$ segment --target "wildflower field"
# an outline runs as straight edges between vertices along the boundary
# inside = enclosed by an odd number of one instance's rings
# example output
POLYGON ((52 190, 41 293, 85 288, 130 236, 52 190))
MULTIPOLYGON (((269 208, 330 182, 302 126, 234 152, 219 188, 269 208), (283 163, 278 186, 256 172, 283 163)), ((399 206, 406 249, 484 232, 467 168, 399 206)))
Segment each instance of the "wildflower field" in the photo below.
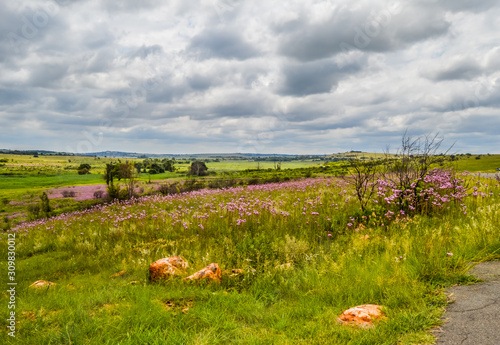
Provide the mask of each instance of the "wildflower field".
MULTIPOLYGON (((2 257, 8 257, 7 236, 15 237, 16 337, 8 336, 9 295, 5 288, 0 296, 1 343, 10 344, 419 344, 431 344, 434 340, 430 330, 439 324, 446 302, 443 287, 476 282, 466 273, 474 262, 500 257, 500 188, 497 180, 436 169, 429 173, 414 190, 399 190, 389 180, 377 179, 373 195, 362 209, 348 180, 336 178, 315 178, 279 183, 222 189, 208 189, 173 195, 154 195, 96 206, 87 210, 24 223, 0 235, 2 257), (383 305, 386 318, 370 329, 341 326, 336 320, 341 311, 360 304, 383 305), (149 265, 160 258, 180 256, 190 264, 185 275, 153 283, 148 278, 149 265), (234 277, 223 275, 221 284, 187 283, 181 279, 211 263, 218 263, 222 270, 242 269, 244 274, 234 277), (35 290, 27 287, 37 280, 46 280, 57 284, 50 288, 35 290)), ((1 281, 4 288, 9 281, 7 262, 3 259, 1 281)))

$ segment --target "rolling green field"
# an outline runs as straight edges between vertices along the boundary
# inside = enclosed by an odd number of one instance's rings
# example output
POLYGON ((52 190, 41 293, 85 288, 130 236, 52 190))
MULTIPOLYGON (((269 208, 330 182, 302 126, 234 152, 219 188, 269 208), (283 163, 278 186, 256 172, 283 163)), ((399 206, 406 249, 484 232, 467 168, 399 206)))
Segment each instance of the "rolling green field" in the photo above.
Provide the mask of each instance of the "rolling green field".
MULTIPOLYGON (((14 217, 13 223, 26 220, 28 216, 26 211, 30 204, 36 203, 42 192, 48 192, 57 187, 67 187, 87 185, 101 185, 105 182, 102 176, 108 163, 130 162, 134 163, 143 162, 143 159, 98 158, 92 157, 66 156, 47 156, 41 155, 37 157, 25 155, 13 155, 5 154, 0 156, 0 217, 4 218, 3 227, 7 226, 6 217, 14 217), (91 165, 90 174, 80 175, 76 172, 81 163, 91 165)), ((205 179, 236 178, 250 178, 256 175, 271 177, 276 174, 264 171, 268 169, 275 169, 278 162, 258 162, 247 160, 225 159, 207 159, 207 164, 210 175, 205 179), (250 176, 237 174, 248 169, 258 169, 262 168, 263 172, 254 173, 250 176)), ((155 189, 154 185, 177 182, 186 180, 190 165, 190 161, 180 160, 175 164, 176 171, 157 174, 140 173, 136 177, 137 182, 141 189, 150 192, 155 189)), ((290 169, 306 168, 319 163, 309 160, 304 161, 281 162, 281 176, 290 169)), ((57 200, 58 207, 78 206, 69 198, 57 200)))
POLYGON ((458 161, 451 162, 451 166, 460 171, 479 172, 491 173, 498 172, 496 169, 500 168, 500 155, 474 155, 468 156, 460 156, 458 161), (479 157, 479 159, 476 158, 479 157))
MULTIPOLYGON (((0 240, 7 242, 8 234, 15 234, 16 338, 11 337, 4 331, 0 336, 0 342, 7 344, 340 344, 431 344, 433 340, 430 330, 438 325, 447 301, 442 289, 449 285, 476 282, 465 274, 473 262, 500 257, 500 187, 490 180, 471 176, 463 184, 476 186, 478 195, 468 195, 461 203, 450 202, 430 213, 392 218, 378 206, 383 199, 373 203, 369 212, 361 213, 350 186, 343 179, 321 178, 218 190, 207 190, 168 196, 155 196, 98 206, 93 209, 23 224, 8 233, 1 233, 0 240), (361 304, 383 305, 386 317, 371 330, 339 325, 335 320, 343 310, 361 304), (162 282, 149 282, 148 266, 158 259, 180 255, 190 264, 186 271, 162 282), (217 263, 222 270, 242 269, 244 274, 234 277, 223 275, 221 283, 187 283, 181 279, 211 263, 217 263), (32 283, 43 279, 57 284, 38 291, 27 287, 32 283)), ((0 308, 1 325, 6 330, 9 309, 0 308)), ((0 283, 7 287, 7 265, 4 259, 0 283)), ((7 306, 10 296, 5 289, 0 295, 0 305, 7 306)), ((7 246, 2 246, 0 255, 7 258, 7 246)))
MULTIPOLYGON (((36 201, 41 193, 59 187, 66 187, 88 185, 100 185, 104 183, 102 176, 107 163, 132 162, 143 162, 143 159, 98 158, 94 157, 64 156, 41 156, 16 155, 2 154, 0 158, 0 217, 4 217, 5 228, 5 217, 14 217, 16 222, 26 220, 26 206, 36 201), (77 175, 77 169, 81 163, 91 165, 90 175, 77 175)), ((275 161, 264 161, 228 159, 206 159, 209 176, 204 178, 209 180, 232 179, 261 183, 266 180, 287 179, 294 179, 302 177, 338 175, 342 173, 342 162, 332 163, 327 163, 315 160, 299 160, 279 162, 279 157, 275 161)), ((449 155, 443 159, 443 165, 453 167, 459 171, 482 172, 495 172, 496 167, 500 167, 500 155, 455 155, 453 161, 449 155)), ((185 160, 178 160, 175 165, 176 171, 157 174, 142 173, 136 177, 139 184, 143 190, 151 192, 155 188, 150 182, 157 185, 167 183, 181 182, 190 178, 187 174, 189 170, 190 162, 185 160)), ((383 158, 383 154, 359 153, 345 153, 330 156, 326 159, 346 159, 353 158, 369 160, 383 158)), ((58 206, 77 204, 68 199, 58 201, 58 206)))

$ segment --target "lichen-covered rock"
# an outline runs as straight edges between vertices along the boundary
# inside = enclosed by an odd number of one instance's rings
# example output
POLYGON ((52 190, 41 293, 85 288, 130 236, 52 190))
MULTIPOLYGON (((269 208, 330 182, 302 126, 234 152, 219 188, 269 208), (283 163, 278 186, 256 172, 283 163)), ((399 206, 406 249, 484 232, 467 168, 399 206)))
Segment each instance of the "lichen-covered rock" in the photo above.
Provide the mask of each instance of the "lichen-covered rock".
POLYGON ((188 263, 180 257, 176 256, 177 257, 171 257, 165 258, 158 260, 150 265, 149 270, 151 281, 155 281, 163 279, 167 279, 184 271, 188 267, 188 263))
POLYGON ((211 264, 207 266, 201 270, 186 278, 185 277, 185 281, 200 280, 204 280, 210 282, 215 282, 220 283, 222 274, 221 269, 220 269, 218 264, 216 263, 211 263, 211 264))
POLYGON ((51 287, 56 285, 57 284, 47 281, 43 280, 39 280, 30 285, 29 288, 36 289, 50 288, 51 287))
POLYGON ((373 322, 376 320, 381 319, 385 317, 382 311, 382 306, 376 305, 366 304, 368 305, 362 305, 351 308, 345 311, 339 316, 338 320, 340 324, 344 324, 357 326, 365 328, 373 327, 373 322))

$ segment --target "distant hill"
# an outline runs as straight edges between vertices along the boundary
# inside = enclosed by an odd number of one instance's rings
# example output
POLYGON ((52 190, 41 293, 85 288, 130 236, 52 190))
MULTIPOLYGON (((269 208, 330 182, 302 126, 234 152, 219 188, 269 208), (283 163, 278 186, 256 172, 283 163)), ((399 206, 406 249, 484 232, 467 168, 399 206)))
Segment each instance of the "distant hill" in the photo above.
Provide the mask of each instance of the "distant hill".
POLYGON ((132 152, 114 151, 108 151, 94 152, 79 154, 64 152, 60 152, 44 150, 16 150, 0 149, 0 153, 8 154, 29 155, 52 155, 75 156, 105 157, 120 158, 171 158, 173 157, 182 159, 195 158, 217 158, 232 159, 230 158, 238 159, 267 158, 296 158, 315 159, 323 157, 325 155, 304 155, 282 154, 238 153, 214 153, 180 154, 157 154, 132 152))
POLYGON ((258 153, 208 153, 186 154, 160 154, 114 151, 103 151, 79 154, 64 152, 60 152, 44 150, 14 150, 0 149, 0 153, 8 154, 29 155, 50 155, 73 156, 98 157, 119 158, 137 158, 141 159, 150 158, 171 158, 191 160, 198 159, 256 159, 260 158, 264 160, 282 159, 285 160, 305 160, 310 159, 328 161, 343 161, 351 159, 371 160, 383 158, 385 155, 381 153, 370 153, 359 151, 353 151, 342 153, 338 153, 327 155, 270 154, 258 153))

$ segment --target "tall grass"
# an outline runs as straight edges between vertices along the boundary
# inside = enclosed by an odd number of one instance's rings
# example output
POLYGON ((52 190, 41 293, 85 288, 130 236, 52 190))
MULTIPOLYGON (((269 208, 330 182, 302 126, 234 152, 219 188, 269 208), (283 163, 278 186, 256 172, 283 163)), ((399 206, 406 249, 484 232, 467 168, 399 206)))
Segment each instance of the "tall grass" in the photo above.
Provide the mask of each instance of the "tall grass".
MULTIPOLYGON (((500 251, 500 190, 497 183, 483 179, 473 180, 480 193, 463 199, 468 211, 466 215, 460 205, 451 205, 437 214, 398 218, 390 223, 378 222, 352 224, 352 216, 360 210, 343 181, 334 179, 311 179, 299 181, 219 190, 204 190, 177 195, 145 197, 24 224, 13 230, 17 235, 16 270, 18 282, 17 308, 18 332, 16 339, 1 334, 3 342, 17 344, 392 344, 424 344, 433 341, 428 329, 437 325, 446 302, 442 289, 450 284, 475 282, 466 274, 471 262, 495 257, 500 251), (150 283, 147 274, 149 264, 161 258, 179 254, 189 262, 188 275, 214 261, 223 269, 242 268, 246 273, 239 277, 224 276, 221 285, 187 284, 179 277, 157 284, 150 283), (334 319, 346 308, 367 303, 383 304, 388 318, 372 330, 359 330, 338 325, 334 319), (57 283, 56 288, 40 291, 28 289, 28 285, 41 278, 57 283), (110 279, 111 274, 124 270, 126 274, 110 279)), ((7 308, 1 308, 0 319, 7 320, 7 308)), ((0 304, 6 306, 8 296, 4 291, 0 304)), ((6 273, 1 276, 5 287, 6 273)))

